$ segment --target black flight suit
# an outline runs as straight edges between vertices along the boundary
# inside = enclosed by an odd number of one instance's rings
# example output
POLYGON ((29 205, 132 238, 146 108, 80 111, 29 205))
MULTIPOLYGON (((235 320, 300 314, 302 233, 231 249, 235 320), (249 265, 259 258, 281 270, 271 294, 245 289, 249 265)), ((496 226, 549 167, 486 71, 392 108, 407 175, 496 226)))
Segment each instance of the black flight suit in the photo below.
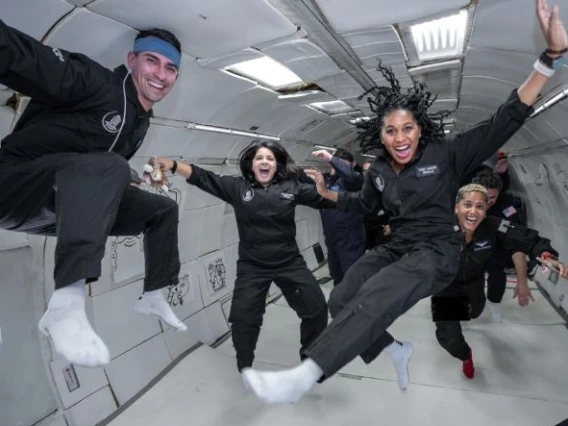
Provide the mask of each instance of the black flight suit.
POLYGON ((538 232, 512 223, 506 220, 489 215, 485 220, 481 222, 475 232, 473 240, 462 250, 460 258, 460 269, 455 279, 449 287, 432 297, 432 306, 434 319, 440 318, 436 323, 436 336, 440 345, 453 356, 463 361, 469 358, 471 351, 463 336, 460 321, 468 318, 453 317, 460 312, 450 312, 460 305, 464 297, 469 303, 469 315, 471 319, 479 317, 485 306, 485 280, 484 273, 487 263, 500 247, 510 253, 521 252, 535 256, 540 256, 544 252, 549 252, 557 258, 558 253, 552 248, 548 239, 539 237, 538 232), (450 313, 447 321, 443 321, 445 312, 450 313), (441 311, 438 315, 435 310, 441 311))
MULTIPOLYGON (((337 286, 342 280, 345 273, 365 252, 365 230, 363 222, 363 216, 355 212, 345 212, 335 209, 320 209, 321 218, 328 254, 328 261, 330 274, 334 282, 337 286)), ((330 190, 337 192, 349 191, 354 192, 362 189, 363 176, 336 157, 332 157, 330 164, 336 171, 336 175, 324 174, 326 184, 330 190)))
MULTIPOLYGON (((495 303, 500 303, 506 290, 507 279, 505 269, 514 267, 511 257, 512 253, 501 246, 496 249, 493 255, 487 264, 487 297, 490 302, 495 303)), ((517 225, 527 226, 522 214, 522 207, 520 199, 509 194, 501 192, 496 202, 487 212, 488 215, 499 217, 517 225)))
POLYGON ((238 371, 253 365, 254 352, 263 320, 267 293, 272 282, 280 288, 288 303, 301 319, 301 350, 305 349, 326 327, 328 318, 325 296, 315 278, 308 268, 299 250, 296 240, 295 207, 300 204, 316 208, 334 208, 336 204, 320 197, 313 185, 299 183, 294 180, 274 182, 265 189, 257 183, 250 183, 241 177, 222 176, 193 165, 193 172, 187 182, 233 206, 237 223, 239 238, 237 273, 229 320, 232 325, 232 337, 237 356, 238 371))
POLYGON ((362 191, 358 193, 339 193, 338 208, 343 210, 354 209, 364 214, 375 213, 383 207, 391 217, 392 238, 390 242, 370 250, 349 269, 341 284, 333 289, 329 301, 329 307, 333 320, 306 351, 305 355, 313 359, 323 369, 325 380, 359 355, 369 364, 383 349, 387 328, 401 315, 422 299, 437 293, 450 285, 459 269, 459 259, 463 236, 459 228, 453 211, 456 194, 461 178, 480 164, 503 145, 521 127, 534 108, 522 104, 515 89, 506 101, 492 117, 446 140, 430 140, 420 144, 415 159, 397 174, 391 165, 388 153, 382 152, 366 174, 362 191))
POLYGON ((145 111, 139 101, 136 88, 124 65, 112 71, 83 55, 49 47, 0 22, 0 83, 32 98, 13 131, 1 141, 0 156, 0 227, 8 230, 58 237, 55 252, 55 288, 60 288, 84 278, 90 283, 100 276, 106 240, 109 235, 144 235, 146 273, 143 290, 148 291, 177 284, 180 267, 178 248, 178 205, 167 197, 150 193, 131 185, 131 172, 128 161, 140 147, 149 127, 152 111, 145 111))

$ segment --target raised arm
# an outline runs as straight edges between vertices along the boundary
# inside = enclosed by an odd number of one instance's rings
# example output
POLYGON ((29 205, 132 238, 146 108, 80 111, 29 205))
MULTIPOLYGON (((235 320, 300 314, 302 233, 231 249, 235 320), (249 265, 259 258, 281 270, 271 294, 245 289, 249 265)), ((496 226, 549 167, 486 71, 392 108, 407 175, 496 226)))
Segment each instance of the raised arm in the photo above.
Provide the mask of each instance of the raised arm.
POLYGON ((336 157, 332 157, 330 161, 331 166, 335 169, 338 175, 342 177, 348 190, 352 191, 356 191, 361 189, 363 184, 364 179, 362 175, 356 171, 349 165, 344 162, 340 159, 336 157))
POLYGON ((356 191, 361 189, 364 180, 362 175, 356 171, 348 164, 339 158, 334 156, 328 151, 324 149, 313 151, 312 155, 322 161, 330 164, 335 170, 339 176, 343 178, 348 191, 356 191))
POLYGON ((545 0, 536 0, 537 6, 537 16, 546 41, 548 48, 539 59, 535 62, 534 69, 522 85, 511 93, 509 97, 490 118, 479 123, 468 130, 458 134, 450 146, 450 158, 454 165, 455 172, 460 176, 466 175, 485 160, 491 156, 514 135, 533 111, 532 107, 542 92, 549 78, 554 73, 553 60, 559 58, 566 50, 568 37, 559 16, 558 5, 550 9, 545 0))
POLYGON ((298 187, 297 198, 297 204, 305 205, 317 209, 321 209, 336 208, 336 203, 330 200, 323 197, 319 194, 315 185, 311 184, 304 183, 300 183, 298 187))
POLYGON ((241 197, 242 187, 240 178, 232 176, 221 176, 197 166, 188 164, 165 158, 156 158, 149 163, 159 163, 164 171, 170 171, 179 175, 185 178, 187 182, 216 197, 230 204, 241 197))
POLYGON ((15 29, 10 27, 0 20, 0 83, 16 91, 48 105, 59 106, 69 105, 92 96, 98 91, 102 89, 112 76, 112 72, 84 55, 72 53, 60 49, 52 48, 15 29))
POLYGON ((362 215, 375 214, 379 211, 382 205, 382 196, 373 183, 374 177, 371 176, 371 171, 366 174, 362 189, 357 192, 349 192, 345 191, 340 193, 329 190, 325 184, 323 177, 320 171, 316 169, 307 169, 306 174, 316 182, 317 191, 322 197, 337 203, 336 209, 343 211, 354 211, 362 215))

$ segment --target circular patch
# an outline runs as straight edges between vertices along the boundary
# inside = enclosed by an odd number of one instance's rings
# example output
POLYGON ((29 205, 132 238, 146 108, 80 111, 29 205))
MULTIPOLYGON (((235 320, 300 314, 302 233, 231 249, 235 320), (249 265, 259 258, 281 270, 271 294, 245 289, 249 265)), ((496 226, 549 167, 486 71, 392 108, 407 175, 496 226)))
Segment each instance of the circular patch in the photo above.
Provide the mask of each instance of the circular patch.
POLYGON ((375 178, 375 184, 378 190, 382 192, 385 186, 385 182, 382 176, 381 175, 377 175, 375 178))
POLYGON ((251 189, 247 189, 243 196, 243 200, 246 202, 251 201, 254 197, 254 191, 251 189))
POLYGON ((116 133, 119 131, 122 119, 120 115, 117 111, 113 111, 104 115, 102 119, 102 124, 105 130, 111 133, 116 133))

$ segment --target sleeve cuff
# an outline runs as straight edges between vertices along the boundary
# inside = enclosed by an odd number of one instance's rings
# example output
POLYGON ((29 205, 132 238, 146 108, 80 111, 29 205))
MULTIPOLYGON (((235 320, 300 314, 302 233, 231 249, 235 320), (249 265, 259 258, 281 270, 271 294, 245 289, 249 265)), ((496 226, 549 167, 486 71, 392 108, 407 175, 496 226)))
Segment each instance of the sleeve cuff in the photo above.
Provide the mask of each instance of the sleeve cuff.
POLYGON ((511 92, 505 104, 509 105, 510 114, 516 121, 523 122, 534 112, 534 107, 524 104, 520 99, 518 93, 518 89, 516 89, 511 92))
POLYGON ((186 183, 193 184, 198 181, 203 171, 201 168, 193 164, 190 164, 192 168, 192 172, 190 177, 186 179, 186 183))

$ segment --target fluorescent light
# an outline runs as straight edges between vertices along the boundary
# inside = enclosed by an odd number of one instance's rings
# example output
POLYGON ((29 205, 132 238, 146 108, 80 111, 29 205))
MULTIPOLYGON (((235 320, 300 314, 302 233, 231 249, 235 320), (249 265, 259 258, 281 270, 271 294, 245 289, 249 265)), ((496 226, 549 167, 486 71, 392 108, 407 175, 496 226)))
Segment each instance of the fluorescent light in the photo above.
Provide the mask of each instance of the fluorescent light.
POLYGON ((468 15, 468 11, 465 9, 456 14, 411 26, 411 31, 419 58, 421 61, 438 59, 448 57, 457 56, 462 54, 468 15))
POLYGON ((225 68, 225 70, 242 76, 251 79, 271 88, 277 90, 287 87, 300 85, 303 81, 298 76, 285 66, 267 56, 238 63, 225 68))
POLYGON ((370 117, 366 116, 362 117, 359 117, 348 121, 351 122, 349 123, 355 124, 359 123, 363 121, 367 121, 370 120, 370 117))
POLYGON ((344 102, 339 100, 333 101, 321 102, 311 103, 308 105, 320 111, 324 112, 328 114, 336 114, 352 110, 353 108, 344 102))
POLYGON ((233 129, 207 125, 195 124, 190 126, 185 126, 189 129, 192 129, 211 132, 218 133, 229 134, 237 136, 241 136, 265 139, 279 141, 282 139, 279 137, 251 132, 244 131, 233 129))
POLYGON ((289 94, 281 95, 278 96, 278 99, 286 99, 297 98, 312 95, 321 94, 322 92, 318 90, 309 90, 311 91, 306 91, 289 94))

